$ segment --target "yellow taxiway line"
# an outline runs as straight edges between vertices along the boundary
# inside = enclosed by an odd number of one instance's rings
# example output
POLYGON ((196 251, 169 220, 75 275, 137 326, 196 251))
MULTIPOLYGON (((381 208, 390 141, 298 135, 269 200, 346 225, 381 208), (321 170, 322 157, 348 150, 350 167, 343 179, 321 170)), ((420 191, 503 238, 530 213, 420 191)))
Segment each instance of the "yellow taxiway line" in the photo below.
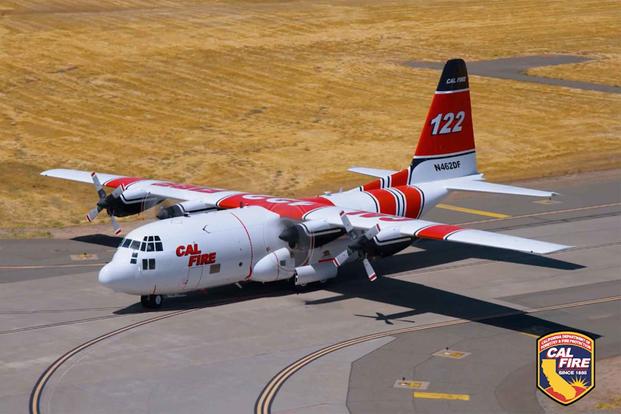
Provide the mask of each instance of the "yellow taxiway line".
POLYGON ((421 392, 414 392, 413 395, 414 398, 437 399, 458 400, 469 401, 471 397, 467 394, 457 394, 443 393, 421 392))
POLYGON ((481 210, 462 207, 441 203, 436 205, 437 208, 453 211, 476 215, 485 216, 494 218, 499 219, 504 219, 512 217, 506 214, 499 213, 481 210))

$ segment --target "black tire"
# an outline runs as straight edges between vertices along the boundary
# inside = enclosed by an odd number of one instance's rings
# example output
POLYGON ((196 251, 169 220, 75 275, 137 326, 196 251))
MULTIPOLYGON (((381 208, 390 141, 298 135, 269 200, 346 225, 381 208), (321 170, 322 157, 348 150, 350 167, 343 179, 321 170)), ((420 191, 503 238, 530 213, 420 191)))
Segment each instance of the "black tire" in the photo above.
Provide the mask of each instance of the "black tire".
POLYGON ((161 307, 163 303, 164 299, 164 295, 145 295, 141 296, 141 303, 143 307, 150 309, 157 309, 161 307))

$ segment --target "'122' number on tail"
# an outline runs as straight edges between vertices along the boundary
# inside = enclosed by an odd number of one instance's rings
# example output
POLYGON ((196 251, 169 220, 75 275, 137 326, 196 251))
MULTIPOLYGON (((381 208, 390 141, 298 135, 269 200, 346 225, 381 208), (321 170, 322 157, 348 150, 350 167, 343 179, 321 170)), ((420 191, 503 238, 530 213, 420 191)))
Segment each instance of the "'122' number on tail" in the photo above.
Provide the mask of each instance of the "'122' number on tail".
POLYGON ((451 112, 444 114, 440 113, 430 121, 433 128, 431 133, 432 135, 445 134, 453 133, 462 131, 462 124, 465 118, 465 111, 459 111, 456 115, 451 112), (443 120, 444 123, 440 129, 440 125, 443 120), (454 120, 456 120, 455 124, 451 127, 454 120))

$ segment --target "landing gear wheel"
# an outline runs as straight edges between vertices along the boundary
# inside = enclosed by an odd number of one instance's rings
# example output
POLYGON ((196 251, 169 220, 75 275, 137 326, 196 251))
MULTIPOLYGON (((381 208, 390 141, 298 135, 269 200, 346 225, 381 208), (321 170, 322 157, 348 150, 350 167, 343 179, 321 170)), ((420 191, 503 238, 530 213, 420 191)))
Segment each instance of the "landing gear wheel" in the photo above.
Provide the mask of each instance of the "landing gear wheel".
POLYGON ((145 295, 141 296, 141 303, 143 307, 151 309, 155 309, 160 308, 164 300, 164 299, 163 295, 145 295))

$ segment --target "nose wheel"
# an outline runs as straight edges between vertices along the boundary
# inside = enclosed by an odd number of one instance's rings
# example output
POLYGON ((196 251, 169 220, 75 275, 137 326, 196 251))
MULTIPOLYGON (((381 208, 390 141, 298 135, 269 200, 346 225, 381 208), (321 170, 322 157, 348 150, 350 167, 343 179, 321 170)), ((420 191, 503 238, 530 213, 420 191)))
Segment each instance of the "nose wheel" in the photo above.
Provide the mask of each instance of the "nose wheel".
POLYGON ((161 307, 164 300, 164 296, 162 295, 145 295, 141 296, 141 303, 143 307, 151 309, 156 309, 161 307))

